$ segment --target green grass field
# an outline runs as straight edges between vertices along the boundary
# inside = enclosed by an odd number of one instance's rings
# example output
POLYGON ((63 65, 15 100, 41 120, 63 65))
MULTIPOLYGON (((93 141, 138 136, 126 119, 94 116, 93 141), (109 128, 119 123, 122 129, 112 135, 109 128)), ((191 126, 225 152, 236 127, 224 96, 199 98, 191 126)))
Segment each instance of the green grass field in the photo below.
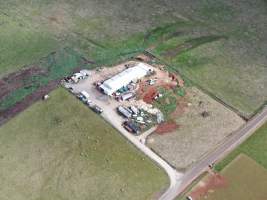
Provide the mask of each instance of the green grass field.
POLYGON ((242 153, 250 157, 267 169, 267 123, 264 124, 264 125, 257 130, 254 134, 238 147, 229 155, 221 162, 217 165, 216 164, 216 168, 219 172, 220 171, 234 159, 240 154, 242 153))
POLYGON ((37 61, 42 57, 57 49, 57 42, 51 34, 46 29, 39 30, 35 27, 27 22, 19 21, 14 19, 4 12, 0 12, 0 53, 0 77, 4 75, 14 71, 26 65, 32 64, 33 62, 37 61))
POLYGON ((266 49, 265 45, 267 40, 266 33, 266 26, 262 24, 266 21, 266 1, 257 0, 252 7, 249 1, 243 1, 236 4, 232 0, 218 1, 199 1, 192 5, 190 14, 184 14, 191 19, 182 24, 175 24, 176 27, 163 36, 163 42, 151 51, 153 52, 193 82, 224 101, 229 105, 237 109, 244 117, 249 117, 267 100, 267 93, 264 89, 267 84, 266 55, 266 49), (169 37, 171 35, 176 37, 169 37))
POLYGON ((221 173, 224 178, 225 178, 227 182, 227 186, 224 188, 218 188, 213 192, 209 194, 207 198, 200 198, 200 200, 234 200, 238 199, 247 200, 262 200, 266 198, 267 194, 266 188, 267 182, 267 170, 261 166, 256 162, 252 159, 242 154, 239 156, 223 169, 221 173))
POLYGON ((203 200, 234 200, 238 199, 247 200, 258 200, 265 199, 267 194, 266 190, 267 178, 267 170, 263 166, 259 165, 256 161, 249 157, 244 154, 239 154, 236 158, 229 163, 220 173, 223 177, 224 185, 220 187, 214 188, 209 188, 203 189, 208 193, 201 193, 202 189, 199 188, 204 186, 208 183, 211 178, 211 174, 204 174, 193 184, 188 189, 183 196, 177 198, 177 200, 186 200, 186 196, 194 195, 194 199, 203 200))
POLYGON ((237 3, 233 0, 177 1, 168 0, 163 2, 150 0, 143 2, 117 0, 103 3, 96 0, 85 1, 81 0, 74 1, 68 0, 63 2, 58 0, 35 1, 29 0, 14 0, 8 1, 0 0, 0 25, 1 31, 0 36, 0 72, 1 76, 16 70, 25 65, 38 62, 39 58, 45 56, 49 53, 63 47, 69 47, 74 49, 90 60, 96 61, 97 65, 109 65, 132 56, 145 49, 150 48, 163 59, 186 76, 196 84, 204 88, 238 110, 246 117, 250 117, 267 99, 267 93, 265 88, 267 84, 266 55, 267 34, 266 21, 267 17, 266 10, 266 0, 256 0, 251 6, 251 1, 247 0, 237 3))
POLYGON ((86 200, 89 199, 113 199, 146 200, 151 198, 167 187, 168 181, 166 174, 150 160, 129 143, 113 128, 90 110, 73 96, 63 89, 57 89, 51 93, 49 100, 38 102, 22 113, 0 128, 0 200, 40 200, 51 199, 55 200, 68 199, 86 200))

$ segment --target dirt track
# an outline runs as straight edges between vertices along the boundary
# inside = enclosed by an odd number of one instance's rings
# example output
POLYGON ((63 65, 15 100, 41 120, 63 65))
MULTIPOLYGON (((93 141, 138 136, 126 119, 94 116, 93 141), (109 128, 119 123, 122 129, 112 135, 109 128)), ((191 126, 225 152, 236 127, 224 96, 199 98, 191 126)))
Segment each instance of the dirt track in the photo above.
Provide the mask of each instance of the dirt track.
POLYGON ((48 73, 45 68, 43 68, 36 66, 32 66, 30 67, 24 68, 16 72, 12 73, 1 79, 0 80, 0 100, 15 90, 20 88, 30 86, 32 77, 39 75, 45 75, 48 73))
POLYGON ((0 126, 16 115, 21 112, 27 108, 31 105, 38 100, 39 100, 46 94, 50 92, 56 88, 57 87, 58 87, 60 81, 58 80, 54 80, 56 81, 51 81, 48 85, 41 87, 35 92, 34 93, 27 96, 20 102, 19 102, 10 108, 2 111, 0 113, 0 126))

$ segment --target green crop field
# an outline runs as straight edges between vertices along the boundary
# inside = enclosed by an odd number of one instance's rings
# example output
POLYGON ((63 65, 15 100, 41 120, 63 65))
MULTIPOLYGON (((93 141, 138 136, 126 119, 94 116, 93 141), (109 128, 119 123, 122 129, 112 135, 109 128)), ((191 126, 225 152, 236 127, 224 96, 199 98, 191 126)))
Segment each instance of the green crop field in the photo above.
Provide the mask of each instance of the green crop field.
POLYGON ((73 96, 63 89, 57 89, 50 94, 50 98, 46 101, 38 102, 0 128, 0 200, 32 200, 51 199, 55 200, 66 199, 75 199, 79 200, 96 199, 127 199, 131 200, 136 199, 140 200, 150 199, 157 195, 167 187, 168 181, 166 174, 150 160, 129 143, 113 128, 90 110, 73 96))

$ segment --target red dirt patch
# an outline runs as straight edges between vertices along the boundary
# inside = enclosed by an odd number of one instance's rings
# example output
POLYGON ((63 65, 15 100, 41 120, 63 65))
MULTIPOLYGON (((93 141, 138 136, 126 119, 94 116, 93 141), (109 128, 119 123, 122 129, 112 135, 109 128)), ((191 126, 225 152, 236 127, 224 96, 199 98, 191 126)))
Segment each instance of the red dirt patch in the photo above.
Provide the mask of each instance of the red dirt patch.
POLYGON ((153 103, 155 97, 157 96, 158 92, 156 88, 157 87, 148 87, 143 97, 143 101, 149 104, 153 103))
POLYGON ((157 129, 154 131, 158 134, 162 134, 161 135, 168 133, 170 133, 174 131, 178 128, 179 128, 179 124, 178 126, 175 122, 167 122, 163 123, 157 126, 157 129))
POLYGON ((226 179, 222 176, 220 174, 216 173, 217 174, 212 175, 206 180, 204 184, 198 187, 194 190, 191 192, 190 196, 195 200, 197 200, 208 195, 209 192, 211 192, 216 189, 221 188, 227 187, 227 183, 226 179))

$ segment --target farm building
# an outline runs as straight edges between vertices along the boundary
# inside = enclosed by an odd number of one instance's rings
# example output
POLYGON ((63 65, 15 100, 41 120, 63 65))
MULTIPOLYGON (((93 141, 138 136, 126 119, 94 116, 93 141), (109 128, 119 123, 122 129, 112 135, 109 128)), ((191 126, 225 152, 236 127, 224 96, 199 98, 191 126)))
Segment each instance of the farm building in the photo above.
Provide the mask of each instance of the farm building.
POLYGON ((147 75, 152 69, 143 63, 140 63, 133 67, 131 67, 123 71, 109 79, 105 81, 104 82, 100 87, 106 95, 111 95, 118 90, 123 87, 127 86, 130 82, 135 81, 147 75))

